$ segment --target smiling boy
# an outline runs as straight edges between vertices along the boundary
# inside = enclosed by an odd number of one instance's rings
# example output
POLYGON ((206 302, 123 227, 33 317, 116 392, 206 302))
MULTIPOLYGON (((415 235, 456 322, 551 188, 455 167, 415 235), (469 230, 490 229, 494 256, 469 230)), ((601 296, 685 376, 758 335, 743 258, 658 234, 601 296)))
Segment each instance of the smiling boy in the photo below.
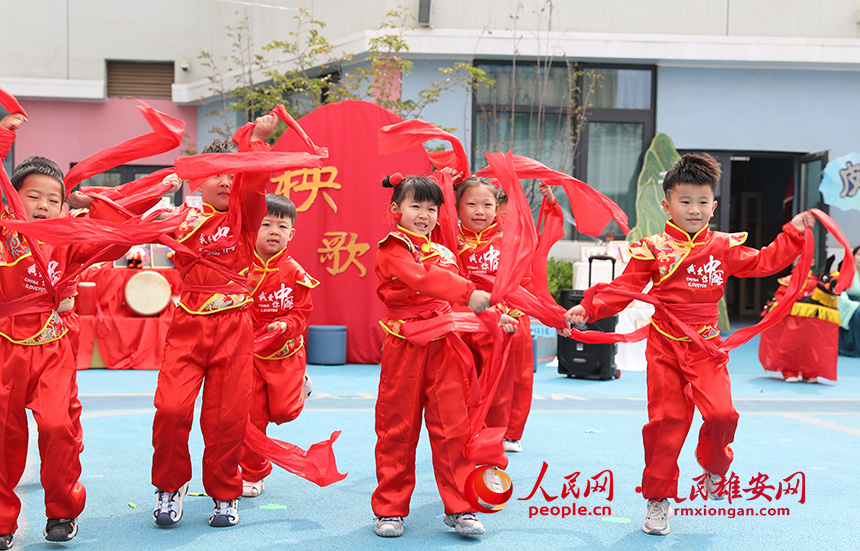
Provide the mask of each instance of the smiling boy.
MULTIPOLYGON (((715 159, 708 154, 686 154, 667 173, 662 184, 666 196, 661 205, 669 218, 663 233, 643 238, 629 247, 631 259, 623 274, 612 282, 610 288, 639 292, 650 282, 654 285, 648 293, 660 300, 672 314, 717 347, 722 341, 718 325, 718 302, 723 295, 727 276, 758 277, 772 274, 788 266, 799 253, 803 242, 803 227, 814 225, 814 217, 807 212, 796 215, 771 244, 761 250, 745 247, 746 233, 710 232, 708 225, 717 206, 714 193, 722 171, 715 159)), ((699 434, 696 456, 705 473, 704 480, 709 499, 722 499, 721 483, 733 459, 731 445, 739 416, 733 407, 726 359, 715 358, 696 345, 659 309, 652 318, 646 351, 648 408, 649 421, 642 430, 646 462, 642 483, 642 494, 648 501, 648 511, 642 529, 649 534, 664 535, 669 533, 668 519, 671 515, 668 498, 676 497, 679 474, 677 460, 691 424, 695 406, 701 412, 704 422, 699 434)), ((623 310, 631 300, 617 295, 597 293, 590 312, 580 304, 567 311, 567 321, 577 324, 606 317, 623 310)))
MULTIPOLYGON (((290 199, 276 194, 266 194, 267 214, 263 219, 257 235, 254 258, 248 274, 248 287, 254 302, 251 309, 253 323, 258 336, 262 330, 278 333, 277 337, 263 348, 255 351, 250 417, 251 422, 264 433, 269 422, 280 424, 294 420, 303 409, 305 394, 304 388, 306 355, 303 338, 313 307, 310 291, 319 284, 289 255, 288 244, 295 235, 296 207, 290 199)), ((272 470, 270 462, 245 444, 242 451, 241 466, 243 482, 243 497, 257 497, 264 490, 264 479, 272 470)))

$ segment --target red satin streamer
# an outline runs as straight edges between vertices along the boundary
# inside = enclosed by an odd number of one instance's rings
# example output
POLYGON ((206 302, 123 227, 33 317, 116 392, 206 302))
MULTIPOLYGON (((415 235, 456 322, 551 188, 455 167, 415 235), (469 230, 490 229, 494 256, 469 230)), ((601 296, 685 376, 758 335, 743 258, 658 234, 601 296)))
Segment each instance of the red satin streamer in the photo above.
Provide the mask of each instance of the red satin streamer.
POLYGON ((561 209, 557 202, 550 204, 545 198, 542 202, 537 225, 539 229, 538 238, 538 244, 531 261, 531 288, 536 296, 553 304, 554 300, 549 292, 548 285, 547 264, 549 252, 552 246, 565 235, 563 224, 563 217, 561 209))
MULTIPOLYGON (((11 208, 14 215, 20 220, 27 220, 27 215, 20 197, 11 182, 4 168, 0 166, 0 186, 8 204, 11 208)), ((0 103, 8 112, 26 115, 16 98, 0 87, 0 103)), ((49 274, 47 263, 37 243, 27 239, 31 242, 29 247, 34 261, 42 274, 49 274)), ((55 308, 59 305, 60 295, 50 278, 45 278, 47 294, 54 303, 55 308)))
POLYGON ((437 172, 429 177, 438 183, 442 191, 444 202, 440 209, 436 227, 434 228, 431 239, 442 244, 451 251, 456 254, 458 250, 458 216, 456 208, 456 201, 451 176, 446 172, 437 172))
MULTIPOLYGON (((482 401, 478 407, 469 410, 470 426, 470 432, 472 436, 466 446, 464 453, 466 457, 477 464, 485 464, 494 465, 503 469, 507 467, 508 459, 504 452, 503 441, 507 427, 484 427, 486 418, 498 388, 504 367, 507 362, 513 341, 513 334, 504 334, 503 338, 495 338, 493 346, 490 364, 483 367, 480 379, 482 401)), ((495 332, 499 332, 497 324, 495 332)))
POLYGON ((10 114, 21 114, 27 117, 26 112, 15 97, 4 90, 5 89, 0 88, 0 103, 10 114))
POLYGON ((513 166, 513 156, 509 151, 507 154, 493 153, 486 154, 490 169, 508 196, 508 208, 502 240, 500 263, 493 285, 491 296, 491 303, 499 303, 519 286, 524 277, 530 270, 533 256, 536 249, 538 240, 529 204, 513 166))
MULTIPOLYGON (((610 199, 587 184, 566 174, 552 170, 535 160, 527 157, 514 155, 513 159, 514 169, 518 176, 523 179, 539 179, 546 185, 561 185, 564 189, 569 198, 572 213, 579 231, 588 235, 599 236, 610 221, 614 219, 624 233, 629 233, 628 218, 621 208, 610 199)), ((490 176, 492 172, 489 167, 478 172, 477 176, 490 176)))
POLYGON ((193 191, 207 178, 219 174, 232 174, 241 172, 250 173, 264 173, 305 168, 318 168, 322 166, 322 158, 317 155, 301 152, 287 152, 252 151, 236 153, 211 153, 179 158, 175 160, 176 173, 181 178, 190 180, 189 185, 193 191))
POLYGON ((294 474, 323 487, 344 479, 347 475, 338 472, 335 458, 332 447, 342 431, 333 432, 330 439, 314 444, 306 451, 292 444, 268 437, 248 420, 246 428, 245 443, 255 451, 267 458, 273 463, 294 474))
POLYGON ((138 108, 152 129, 150 133, 131 139, 104 150, 75 165, 67 174, 65 178, 66 189, 68 194, 79 183, 88 178, 134 160, 159 154, 172 150, 180 145, 185 129, 184 121, 169 116, 156 110, 142 101, 138 108))
POLYGON ((152 173, 141 178, 120 186, 111 188, 94 186, 82 188, 78 191, 84 195, 96 199, 89 208, 91 218, 121 222, 132 217, 143 210, 146 205, 154 203, 171 187, 160 183, 169 175, 175 173, 173 166, 152 173))
POLYGON ((437 127, 431 123, 422 120, 412 119, 381 128, 379 135, 379 153, 384 154, 391 154, 417 145, 421 145, 430 140, 440 140, 447 141, 451 144, 456 164, 448 166, 456 172, 462 172, 462 178, 470 177, 469 162, 465 151, 459 140, 453 135, 437 127))
POLYGON ((271 114, 278 116, 282 120, 293 130, 297 133, 302 141, 306 144, 313 154, 323 157, 328 157, 328 148, 317 146, 311 139, 300 125, 292 118, 283 105, 279 105, 274 109, 272 110, 271 114))
MULTIPOLYGON (((477 315, 471 312, 451 312, 421 320, 410 321, 402 324, 401 330, 404 337, 412 344, 419 347, 427 345, 430 341, 452 332, 471 332, 498 331, 496 320, 497 315, 492 311, 483 312, 477 315)), ((465 385, 467 406, 471 408, 480 405, 482 398, 476 370, 474 364, 474 356, 465 344, 458 338, 449 340, 459 356, 465 385)))
MULTIPOLYGON (((713 357, 725 358, 729 351, 747 342, 766 328, 771 327, 789 314, 794 303, 801 298, 805 277, 811 266, 814 253, 814 236, 808 228, 804 233, 804 244, 800 259, 793 271, 784 298, 756 325, 740 329, 731 335, 717 348, 680 320, 659 300, 647 294, 610 288, 608 284, 598 284, 586 290, 582 305, 589 311, 595 294, 603 292, 622 296, 652 304, 694 343, 706 351, 713 357)), ((546 325, 559 329, 566 327, 563 318, 564 310, 556 305, 552 307, 541 303, 535 297, 520 287, 507 299, 510 304, 539 319, 546 325)), ((809 209, 811 213, 825 226, 845 251, 840 271, 840 278, 834 291, 838 294, 849 286, 855 272, 850 244, 838 225, 825 213, 817 209, 809 209)), ((647 338, 649 325, 631 333, 623 334, 571 329, 571 337, 580 342, 600 344, 606 343, 633 342, 647 338)), ((488 276, 481 276, 484 280, 483 286, 487 284, 488 276)))

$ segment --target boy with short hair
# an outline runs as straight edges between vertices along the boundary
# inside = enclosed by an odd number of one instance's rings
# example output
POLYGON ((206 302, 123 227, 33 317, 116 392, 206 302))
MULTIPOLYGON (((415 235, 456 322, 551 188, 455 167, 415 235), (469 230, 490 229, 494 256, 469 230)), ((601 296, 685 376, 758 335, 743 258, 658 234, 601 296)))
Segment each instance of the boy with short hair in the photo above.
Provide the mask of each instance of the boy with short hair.
MULTIPOLYGON (((710 232, 708 225, 716 207, 715 192, 721 173, 720 165, 709 154, 686 154, 665 174, 663 209, 670 218, 663 233, 643 238, 629 247, 631 259, 623 274, 610 283, 610 288, 639 292, 650 282, 654 284, 649 294, 661 300, 670 312, 716 347, 722 342, 718 326, 718 302, 723 295, 726 278, 730 275, 741 277, 759 277, 772 274, 790 265, 802 248, 804 226, 814 226, 814 217, 808 212, 800 213, 785 225, 773 243, 759 250, 743 246, 747 233, 710 232)), ((642 494, 649 502, 643 532, 658 535, 668 534, 671 511, 668 498, 676 497, 679 474, 677 460, 691 424, 694 406, 701 412, 704 422, 700 431, 696 457, 705 472, 705 484, 709 499, 723 499, 719 489, 734 456, 729 445, 733 440, 739 416, 732 405, 727 360, 714 357, 683 334, 659 309, 652 318, 646 351, 649 423, 643 428, 646 467, 643 474, 642 494), (692 400, 688 401, 685 390, 689 385, 692 400)), ((589 320, 601 319, 623 310, 632 299, 606 293, 597 293, 590 312, 581 304, 568 310, 566 317, 569 322, 580 325, 589 320)))
MULTIPOLYGON (((294 420, 303 408, 305 396, 304 386, 306 359, 303 337, 313 308, 310 291, 320 283, 309 275, 289 253, 288 244, 295 234, 296 207, 289 198, 275 194, 266 194, 267 213, 258 231, 253 262, 248 273, 248 287, 254 301, 251 312, 257 336, 272 337, 272 331, 279 335, 255 352, 250 421, 264 433, 269 422, 280 424, 294 420)), ((270 462, 245 444, 243 448, 241 466, 243 482, 243 497, 257 497, 264 490, 264 479, 272 470, 270 462)))
MULTIPOLYGON (((252 301, 240 272, 250 264, 260 220, 265 213, 263 195, 259 190, 266 182, 265 174, 254 178, 238 175, 239 190, 233 190, 234 175, 218 174, 198 182, 204 204, 202 209, 189 209, 186 220, 179 228, 176 239, 194 251, 192 256, 176 251, 175 264, 183 278, 183 292, 166 337, 165 352, 155 396, 156 413, 153 424, 153 449, 152 481, 158 496, 153 518, 158 526, 172 526, 182 518, 182 504, 192 473, 188 442, 196 399, 205 378, 200 422, 205 444, 203 460, 203 485, 215 504, 208 523, 216 528, 238 524, 237 501, 243 490, 239 463, 248 414, 251 387, 253 332, 248 304, 252 301), (236 236, 234 229, 240 227, 242 232, 236 236)), ((257 119, 251 130, 250 149, 264 151, 270 148, 263 140, 272 133, 276 120, 272 114, 257 119)), ((236 152, 231 142, 217 141, 204 149, 203 153, 236 152)))
MULTIPOLYGON (((34 243, 14 230, 0 227, 0 310, 10 309, 0 316, 0 368, 3 384, 0 390, 0 411, 3 436, 0 440, 0 500, 4 505, 0 512, 0 549, 10 549, 22 503, 13 492, 25 469, 28 443, 26 408, 31 410, 38 425, 42 485, 45 491, 45 506, 48 519, 44 534, 49 541, 68 541, 77 534, 77 517, 84 508, 86 492, 78 480, 81 473, 80 450, 69 408, 76 367, 68 339, 63 338, 67 330, 58 312, 59 306, 52 306, 47 292, 60 280, 70 261, 66 248, 34 243), (40 269, 32 251, 36 245, 47 263, 48 275, 40 269)), ((55 218, 61 215, 64 194, 63 173, 55 163, 42 157, 30 157, 21 162, 13 173, 10 181, 20 197, 28 221, 55 218)), ((15 215, 10 207, 4 207, 0 217, 14 219, 15 215)), ((3 130, 13 130, 4 124, 3 130)))

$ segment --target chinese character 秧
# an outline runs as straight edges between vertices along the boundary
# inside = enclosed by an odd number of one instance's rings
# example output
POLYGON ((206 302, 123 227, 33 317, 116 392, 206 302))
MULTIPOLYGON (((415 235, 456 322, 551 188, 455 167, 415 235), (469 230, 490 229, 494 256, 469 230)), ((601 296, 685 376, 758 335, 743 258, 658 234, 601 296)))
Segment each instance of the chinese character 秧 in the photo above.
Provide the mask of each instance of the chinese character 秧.
POLYGON ((752 495, 746 499, 749 500, 753 500, 763 496, 769 503, 772 499, 772 497, 766 493, 766 490, 775 490, 775 487, 767 484, 769 477, 765 474, 759 473, 748 482, 751 486, 743 490, 744 492, 748 492, 752 495))
POLYGON ((278 184, 275 193, 290 198, 291 192, 310 192, 304 202, 296 207, 297 212, 307 211, 313 204, 320 193, 333 212, 337 213, 337 206, 331 196, 325 189, 341 189, 342 185, 335 181, 338 172, 336 167, 331 166, 322 168, 302 169, 284 172, 281 176, 271 179, 278 184))
POLYGON ((599 493, 608 492, 607 501, 612 501, 614 496, 613 483, 613 474, 611 470, 605 470, 589 478, 584 495, 585 498, 591 493, 599 493))
POLYGON ((840 175, 843 185, 843 189, 840 194, 840 197, 853 197, 860 188, 860 164, 854 165, 851 161, 847 161, 845 168, 840 170, 840 175))
POLYGON ((780 483, 775 499, 779 500, 782 495, 800 495, 799 503, 805 503, 805 474, 802 472, 797 472, 782 480, 780 483), (792 487, 791 482, 796 476, 797 479, 792 487), (785 483, 785 487, 783 486, 783 482, 785 483))
POLYGON ((538 478, 530 494, 525 498, 518 498, 518 500, 530 500, 535 494, 539 487, 546 501, 550 502, 556 499, 559 496, 550 496, 540 485, 548 467, 548 464, 544 461, 542 465, 542 468, 538 478))
POLYGON ((336 275, 344 272, 351 264, 355 264, 359 271, 359 277, 365 277, 366 271, 364 267, 357 259, 365 254, 370 249, 369 244, 365 243, 356 243, 357 234, 344 232, 326 232, 322 240, 323 247, 316 249, 320 256, 320 262, 332 261, 332 266, 325 269, 332 275, 336 275), (345 261, 342 261, 341 253, 348 255, 345 261), (347 237, 351 240, 347 243, 347 237))

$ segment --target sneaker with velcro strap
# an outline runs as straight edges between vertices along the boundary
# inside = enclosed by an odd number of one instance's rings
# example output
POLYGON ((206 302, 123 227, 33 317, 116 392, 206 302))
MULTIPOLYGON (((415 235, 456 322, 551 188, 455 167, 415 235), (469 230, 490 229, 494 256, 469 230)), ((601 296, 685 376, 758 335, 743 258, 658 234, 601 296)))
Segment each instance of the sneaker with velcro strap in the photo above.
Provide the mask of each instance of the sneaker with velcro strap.
POLYGON ((224 501, 213 499, 214 504, 213 511, 210 517, 209 522, 210 526, 215 527, 225 527, 237 525, 239 520, 238 513, 238 499, 224 501))
POLYGON ((445 516, 443 520, 446 525, 455 529, 457 533, 465 535, 480 535, 484 534, 484 526, 477 518, 476 514, 471 512, 454 514, 445 516))
MULTIPOLYGON (((78 525, 77 518, 67 519, 52 519, 48 518, 44 532, 44 536, 47 541, 58 542, 64 542, 69 541, 74 538, 78 531, 78 525)), ((11 545, 6 548, 11 547, 11 545)))
POLYGON ((389 517, 377 517, 377 522, 374 528, 374 532, 381 537, 399 537, 404 533, 403 522, 403 517, 397 516, 391 516, 389 517))
POLYGON ((188 483, 184 483, 177 491, 170 492, 159 489, 156 490, 157 498, 157 502, 153 513, 154 519, 156 524, 163 527, 173 526, 182 518, 183 510, 183 501, 188 489, 188 483))

